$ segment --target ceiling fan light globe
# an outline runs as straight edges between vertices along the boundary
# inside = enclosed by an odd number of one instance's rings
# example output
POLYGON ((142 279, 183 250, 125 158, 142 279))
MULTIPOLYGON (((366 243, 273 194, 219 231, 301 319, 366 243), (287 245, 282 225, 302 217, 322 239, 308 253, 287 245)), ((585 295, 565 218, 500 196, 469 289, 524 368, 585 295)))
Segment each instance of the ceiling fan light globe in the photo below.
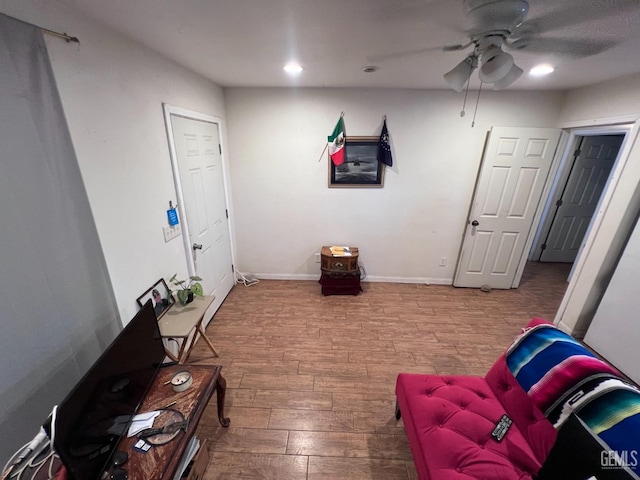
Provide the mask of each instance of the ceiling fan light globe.
POLYGON ((448 85, 454 90, 459 93, 463 90, 464 86, 470 77, 477 65, 473 57, 470 56, 466 58, 450 71, 443 76, 448 85))
POLYGON ((496 47, 489 47, 483 54, 481 60, 481 66, 479 72, 480 80, 485 83, 494 83, 506 77, 510 72, 514 64, 514 58, 508 53, 504 52, 500 49, 496 47))
POLYGON ((523 69, 514 64, 509 73, 505 77, 498 81, 494 82, 492 89, 496 91, 502 90, 508 87, 516 81, 523 73, 523 69))

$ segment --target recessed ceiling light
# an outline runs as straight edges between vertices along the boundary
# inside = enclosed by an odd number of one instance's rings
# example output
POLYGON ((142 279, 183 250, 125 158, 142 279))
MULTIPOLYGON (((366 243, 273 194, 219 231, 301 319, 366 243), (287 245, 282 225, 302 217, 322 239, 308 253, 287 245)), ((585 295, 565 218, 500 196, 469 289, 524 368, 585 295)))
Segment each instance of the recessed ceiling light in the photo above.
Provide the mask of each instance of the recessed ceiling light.
POLYGON ((297 64, 291 63, 287 64, 283 68, 288 74, 293 75, 297 75, 301 73, 304 69, 303 67, 297 64))
POLYGON ((367 66, 363 68, 363 72, 368 73, 373 73, 379 70, 379 67, 377 66, 367 66))
POLYGON ((534 67, 530 70, 530 75, 539 77, 547 75, 553 72, 555 69, 554 67, 548 64, 541 64, 534 67))

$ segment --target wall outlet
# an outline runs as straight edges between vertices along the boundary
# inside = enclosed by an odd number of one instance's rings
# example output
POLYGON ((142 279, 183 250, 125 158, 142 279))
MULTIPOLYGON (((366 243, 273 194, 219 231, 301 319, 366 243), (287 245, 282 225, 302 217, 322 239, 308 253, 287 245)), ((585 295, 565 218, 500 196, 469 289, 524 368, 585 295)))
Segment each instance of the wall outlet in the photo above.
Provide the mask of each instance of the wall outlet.
POLYGON ((447 265, 447 257, 442 257, 440 261, 440 262, 439 266, 444 267, 447 265))
POLYGON ((319 253, 315 253, 315 263, 321 263, 321 254, 319 253))
POLYGON ((175 238, 181 234, 181 227, 178 223, 178 225, 172 226, 163 226, 163 231, 165 242, 168 242, 174 238, 175 238))

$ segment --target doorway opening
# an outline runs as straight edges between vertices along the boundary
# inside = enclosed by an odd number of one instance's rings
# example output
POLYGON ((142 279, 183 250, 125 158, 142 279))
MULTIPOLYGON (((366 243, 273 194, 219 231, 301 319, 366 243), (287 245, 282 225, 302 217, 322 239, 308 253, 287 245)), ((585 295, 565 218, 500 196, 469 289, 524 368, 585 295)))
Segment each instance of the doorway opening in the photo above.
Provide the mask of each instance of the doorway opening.
POLYGON ((574 272, 574 267, 585 245, 605 193, 608 189, 614 168, 619 158, 623 143, 626 137, 626 131, 596 131, 590 132, 573 132, 567 148, 554 177, 551 189, 539 222, 523 275, 523 279, 531 275, 565 275, 567 288, 574 272))
POLYGON ((625 136, 621 134, 611 135, 576 136, 572 155, 556 175, 557 184, 556 195, 552 195, 547 203, 548 207, 540 222, 537 235, 540 240, 532 249, 533 259, 542 262, 573 263, 578 255, 594 214, 599 204, 625 136))

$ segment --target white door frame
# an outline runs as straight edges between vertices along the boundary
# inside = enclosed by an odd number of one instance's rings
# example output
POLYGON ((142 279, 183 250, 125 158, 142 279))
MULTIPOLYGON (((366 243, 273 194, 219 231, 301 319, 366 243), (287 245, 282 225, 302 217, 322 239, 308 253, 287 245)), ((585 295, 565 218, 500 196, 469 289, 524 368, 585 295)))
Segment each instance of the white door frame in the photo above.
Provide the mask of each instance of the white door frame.
POLYGON ((615 162, 612 168, 591 221, 583 239, 583 243, 577 255, 568 278, 569 283, 577 271, 577 267, 584 263, 583 253, 588 252, 587 243, 590 249, 593 242, 592 232, 597 232, 599 226, 602 221, 602 216, 616 187, 611 182, 617 181, 628 157, 628 151, 625 156, 623 152, 634 124, 628 124, 594 126, 570 129, 568 133, 567 141, 553 185, 545 206, 543 218, 536 234, 536 241, 531 249, 530 256, 535 256, 536 251, 540 249, 545 237, 542 232, 547 232, 551 227, 552 217, 549 213, 562 194, 564 184, 568 178, 570 166, 574 159, 574 155, 579 139, 583 137, 606 135, 625 135, 615 162))
MULTIPOLYGON (((600 228, 609 210, 612 198, 620 182, 621 175, 627 163, 629 156, 640 130, 640 122, 637 115, 631 116, 598 119, 581 122, 574 122, 560 126, 569 131, 569 139, 562 159, 565 163, 573 154, 573 148, 577 137, 608 134, 625 134, 618 157, 612 169, 606 186, 602 193, 600 201, 584 239, 583 245, 574 263, 568 286, 555 318, 554 323, 567 332, 580 337, 586 332, 586 327, 580 323, 585 319, 580 318, 587 308, 586 303, 596 282, 591 283, 586 290, 585 285, 580 285, 583 274, 587 276, 597 275, 607 260, 604 254, 592 255, 595 241, 599 234, 608 235, 614 240, 616 232, 601 232, 600 228)), ((623 221, 624 212, 616 212, 616 224, 621 225, 623 221)), ((599 286, 602 290, 606 287, 599 286)))
POLYGON ((577 137, 590 136, 624 134, 625 138, 622 144, 615 164, 611 171, 607 184, 601 195, 600 202, 584 238, 583 247, 578 253, 571 272, 570 279, 574 278, 574 274, 578 271, 576 267, 580 265, 583 252, 588 252, 587 245, 591 246, 593 242, 592 232, 597 232, 595 225, 600 225, 604 213, 617 184, 612 184, 613 178, 618 179, 621 171, 626 163, 632 145, 637 133, 636 116, 622 116, 582 122, 573 122, 560 125, 563 130, 560 140, 542 196, 545 208, 539 208, 533 223, 536 227, 531 230, 521 262, 516 273, 512 288, 518 288, 528 260, 533 260, 536 249, 541 247, 542 238, 540 225, 550 221, 548 214, 561 193, 562 177, 568 175, 567 166, 573 159, 577 137))
POLYGON ((189 227, 184 203, 184 199, 178 165, 178 157, 174 139, 171 115, 176 115, 190 119, 203 121, 216 124, 218 128, 221 151, 222 167, 225 201, 229 216, 228 225, 232 264, 235 265, 235 242, 233 231, 232 212, 230 198, 230 181, 228 175, 229 169, 225 152, 224 137, 222 129, 222 118, 178 107, 163 103, 163 108, 171 161, 178 205, 177 206, 180 216, 184 250, 188 273, 191 277, 196 274, 195 263, 193 258, 189 232, 189 227))

